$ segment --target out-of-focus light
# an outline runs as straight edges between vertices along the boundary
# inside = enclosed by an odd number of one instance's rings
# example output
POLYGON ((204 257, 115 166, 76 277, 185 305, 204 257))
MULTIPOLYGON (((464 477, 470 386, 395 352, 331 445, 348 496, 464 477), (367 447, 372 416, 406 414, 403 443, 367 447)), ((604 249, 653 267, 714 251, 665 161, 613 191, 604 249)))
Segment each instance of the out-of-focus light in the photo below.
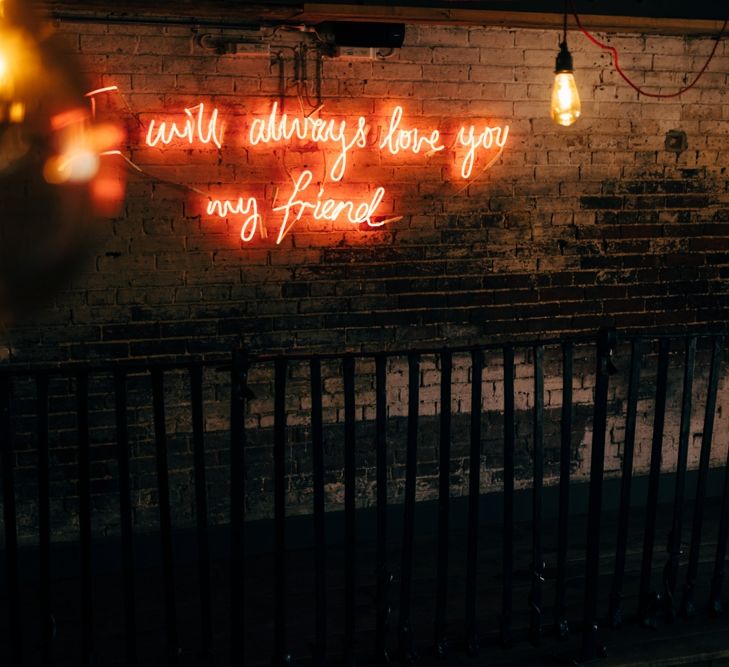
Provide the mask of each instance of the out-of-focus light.
POLYGON ((86 183, 95 178, 100 169, 100 155, 123 138, 123 133, 118 127, 108 124, 93 124, 85 110, 75 109, 52 118, 51 123, 58 136, 58 152, 47 160, 43 172, 45 180, 51 184, 74 183, 86 183))
POLYGON ((9 122, 13 123, 22 122, 24 118, 24 108, 19 115, 16 105, 21 103, 14 99, 14 88, 9 59, 7 53, 8 50, 2 32, 0 32, 0 122, 9 122))
POLYGON ((117 160, 102 157, 106 151, 117 146, 123 135, 122 128, 113 123, 97 122, 107 107, 98 108, 93 96, 109 91, 109 87, 92 91, 91 97, 85 96, 86 85, 73 58, 68 55, 66 45, 28 0, 0 0, 0 240, 0 329, 13 323, 61 290, 74 270, 80 266, 106 227, 96 224, 98 215, 115 215, 124 200, 124 174, 117 160))
POLYGON ((8 118, 10 122, 18 124, 23 122, 25 118, 25 103, 16 101, 10 104, 8 114, 8 118))
POLYGON ((81 183, 90 181, 97 174, 99 167, 99 158, 98 154, 86 147, 80 146, 68 150, 63 156, 58 166, 59 171, 65 176, 64 180, 73 183, 81 183))
POLYGON ((574 124, 581 114, 581 103, 574 76, 572 57, 567 47, 566 40, 560 44, 560 51, 557 57, 555 71, 555 77, 551 101, 551 112, 553 120, 560 125, 567 126, 574 124))

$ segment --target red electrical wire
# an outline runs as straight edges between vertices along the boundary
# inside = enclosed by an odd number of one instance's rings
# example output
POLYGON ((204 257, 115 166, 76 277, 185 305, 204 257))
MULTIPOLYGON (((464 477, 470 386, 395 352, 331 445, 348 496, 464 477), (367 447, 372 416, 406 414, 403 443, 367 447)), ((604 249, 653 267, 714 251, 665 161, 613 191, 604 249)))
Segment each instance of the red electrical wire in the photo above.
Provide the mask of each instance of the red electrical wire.
POLYGON ((720 42, 729 24, 729 15, 725 20, 714 45, 705 63, 698 73, 693 81, 677 92, 665 94, 647 92, 631 81, 621 68, 619 62, 619 56, 617 50, 613 47, 600 41, 591 34, 582 24, 576 10, 575 5, 573 0, 568 0, 578 27, 585 36, 595 45, 610 52, 615 69, 625 82, 640 94, 650 97, 657 98, 671 98, 679 96, 694 87, 706 70, 713 58, 720 42))

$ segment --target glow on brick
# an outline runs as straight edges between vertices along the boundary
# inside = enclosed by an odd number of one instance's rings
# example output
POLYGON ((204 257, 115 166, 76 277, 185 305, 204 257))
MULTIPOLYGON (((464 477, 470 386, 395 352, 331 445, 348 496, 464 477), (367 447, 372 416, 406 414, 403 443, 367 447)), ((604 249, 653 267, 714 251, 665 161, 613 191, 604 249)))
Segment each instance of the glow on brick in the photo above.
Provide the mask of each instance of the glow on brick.
POLYGON ((161 121, 151 120, 149 126, 146 137, 146 144, 152 148, 160 144, 169 145, 178 140, 192 144, 197 141, 203 144, 214 144, 218 149, 222 149, 221 136, 221 129, 219 125, 219 110, 215 107, 206 119, 205 103, 200 103, 194 107, 183 109, 187 119, 180 125, 176 122, 161 121))
POLYGON ((476 155, 477 150, 481 148, 488 150, 496 147, 500 151, 504 149, 509 133, 509 126, 499 127, 485 127, 479 133, 472 124, 467 130, 463 125, 460 129, 457 136, 457 144, 467 148, 467 152, 461 164, 461 175, 463 179, 470 179, 476 155))
POLYGON ((295 137, 299 142, 331 143, 336 146, 338 154, 328 174, 333 181, 339 181, 344 177, 347 167, 347 156, 353 148, 365 148, 367 143, 368 128, 365 117, 359 116, 356 120, 355 127, 350 130, 346 120, 335 121, 334 119, 324 120, 318 117, 307 116, 301 117, 290 117, 285 113, 279 113, 278 103, 274 102, 268 116, 264 119, 254 119, 249 130, 249 141, 251 145, 291 142, 295 137))
POLYGON ((369 201, 363 201, 358 204, 352 200, 337 200, 330 198, 326 198, 324 188, 320 187, 314 201, 299 198, 301 194, 308 190, 313 180, 313 175, 311 171, 304 169, 297 180, 288 201, 284 204, 273 208, 274 212, 283 212, 283 217, 276 243, 280 244, 293 225, 305 215, 309 215, 312 219, 334 221, 345 218, 351 223, 356 224, 366 223, 370 227, 378 227, 385 223, 375 221, 373 217, 385 194, 385 190, 382 186, 375 189, 369 201))
POLYGON ((216 216, 220 218, 226 218, 236 216, 247 216, 243 221, 240 233, 241 240, 245 242, 251 241, 260 225, 262 225, 262 219, 258 211, 258 200, 254 197, 241 197, 233 201, 227 200, 211 199, 208 203, 206 210, 208 216, 216 216))
MULTIPOLYGON (((218 109, 201 104, 185 109, 183 120, 153 119, 146 129, 145 142, 148 147, 159 147, 184 145, 223 150, 233 148, 245 150, 247 166, 239 172, 217 153, 216 162, 229 168, 236 176, 238 191, 228 198, 209 197, 203 210, 206 218, 240 222, 240 239, 246 243, 252 242, 258 232, 265 240, 267 224, 277 227, 276 244, 280 243, 303 220, 376 228, 401 218, 391 211, 381 211, 387 190, 375 180, 389 178, 403 163, 432 161, 439 181, 448 164, 455 164, 462 179, 471 180, 497 163, 506 145, 510 130, 509 125, 462 124, 450 119, 440 120, 441 127, 432 119, 413 122, 399 104, 384 114, 375 112, 375 116, 347 114, 343 117, 323 116, 323 104, 309 113, 285 113, 277 100, 262 113, 249 116, 236 127, 223 123, 218 109), (250 195, 239 196, 240 191, 250 191, 250 166, 262 169, 262 179, 252 177, 258 188, 270 189, 268 202, 250 195), (282 189, 269 175, 272 158, 291 180, 290 185, 282 189), (358 186, 344 188, 344 183, 351 181, 358 186), (294 154, 298 159, 298 167, 293 168, 294 154), (369 156, 359 160, 355 158, 363 153, 369 156)), ((239 112, 235 116, 245 118, 248 114, 239 112)), ((204 196, 197 187, 190 189, 204 196)))
POLYGON ((416 128, 407 130, 400 127, 403 114, 402 106, 396 106, 390 118, 387 129, 379 143, 380 150, 387 151, 392 155, 396 155, 401 152, 410 152, 414 154, 418 154, 425 149, 426 154, 433 154, 444 150, 445 146, 440 143, 440 131, 435 129, 428 133, 416 128))

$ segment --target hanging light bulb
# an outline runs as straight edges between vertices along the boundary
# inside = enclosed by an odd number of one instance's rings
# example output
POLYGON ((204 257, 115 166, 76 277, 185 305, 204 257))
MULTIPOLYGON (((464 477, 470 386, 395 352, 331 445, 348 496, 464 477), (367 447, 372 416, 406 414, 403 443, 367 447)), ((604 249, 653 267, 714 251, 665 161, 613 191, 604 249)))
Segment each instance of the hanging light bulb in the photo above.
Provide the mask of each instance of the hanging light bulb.
POLYGON ((551 112, 553 120, 560 125, 567 126, 574 124, 581 114, 581 103, 574 77, 573 59, 568 49, 566 37, 567 25, 567 8, 565 6, 563 38, 560 46, 560 50, 556 60, 555 71, 555 77, 551 100, 551 112))

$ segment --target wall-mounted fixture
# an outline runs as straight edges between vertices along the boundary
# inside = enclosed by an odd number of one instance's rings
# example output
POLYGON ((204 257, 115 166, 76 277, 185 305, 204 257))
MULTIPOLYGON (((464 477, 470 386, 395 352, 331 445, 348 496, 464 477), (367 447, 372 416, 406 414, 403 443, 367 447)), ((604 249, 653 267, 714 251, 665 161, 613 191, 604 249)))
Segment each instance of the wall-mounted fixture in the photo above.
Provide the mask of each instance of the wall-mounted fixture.
POLYGON ((666 151, 679 154, 686 150, 688 146, 687 134, 681 130, 669 130, 665 137, 664 146, 666 151))
POLYGON ((403 44, 405 33, 405 25, 400 23, 358 22, 329 22, 320 26, 318 31, 330 34, 335 47, 343 47, 376 48, 389 49, 400 48, 403 44))
POLYGON ((202 35, 198 38, 198 42, 201 47, 214 52, 219 55, 229 55, 233 54, 244 55, 264 55, 268 56, 270 53, 270 44, 263 40, 260 30, 256 29, 249 30, 251 31, 240 32, 234 36, 208 33, 202 35))

